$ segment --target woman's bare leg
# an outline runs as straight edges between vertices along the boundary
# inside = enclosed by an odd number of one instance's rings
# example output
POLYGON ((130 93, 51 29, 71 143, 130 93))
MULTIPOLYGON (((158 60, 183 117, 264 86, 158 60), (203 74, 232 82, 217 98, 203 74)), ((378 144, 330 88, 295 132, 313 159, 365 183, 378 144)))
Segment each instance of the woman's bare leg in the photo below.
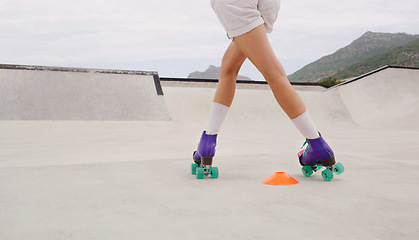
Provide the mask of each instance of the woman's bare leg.
POLYGON ((234 42, 244 56, 248 58, 257 68, 262 74, 270 86, 277 101, 291 120, 303 114, 306 110, 304 103, 300 97, 291 85, 288 80, 284 69, 274 53, 267 37, 264 25, 260 25, 260 26, 247 33, 234 38, 234 42))
POLYGON ((219 81, 216 92, 214 98, 214 102, 230 107, 234 98, 235 92, 236 82, 239 71, 242 65, 246 58, 246 57, 239 49, 233 41, 229 46, 224 55, 222 61, 220 72, 219 81))

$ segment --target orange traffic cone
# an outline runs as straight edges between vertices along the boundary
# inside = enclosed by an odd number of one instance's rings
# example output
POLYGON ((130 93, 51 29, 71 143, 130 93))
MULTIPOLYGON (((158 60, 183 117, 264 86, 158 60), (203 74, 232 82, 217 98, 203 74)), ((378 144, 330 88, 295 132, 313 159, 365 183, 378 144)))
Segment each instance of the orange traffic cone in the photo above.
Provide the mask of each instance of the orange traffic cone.
POLYGON ((275 172, 275 173, 263 180, 262 183, 269 185, 291 185, 298 184, 299 182, 284 172, 275 172))

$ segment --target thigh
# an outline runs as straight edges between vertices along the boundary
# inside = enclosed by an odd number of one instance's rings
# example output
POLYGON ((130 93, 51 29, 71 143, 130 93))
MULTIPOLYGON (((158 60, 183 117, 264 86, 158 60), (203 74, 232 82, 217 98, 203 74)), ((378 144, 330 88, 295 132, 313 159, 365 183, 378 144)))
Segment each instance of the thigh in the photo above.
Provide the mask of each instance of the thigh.
POLYGON ((225 53, 222 60, 222 64, 221 66, 222 70, 233 71, 239 71, 243 63, 246 59, 246 57, 234 42, 233 40, 225 52, 225 53))
POLYGON ((240 36, 234 38, 234 42, 240 50, 257 68, 262 74, 268 82, 270 80, 273 74, 286 74, 283 68, 272 49, 269 41, 266 34, 265 26, 262 25, 249 32, 240 36))

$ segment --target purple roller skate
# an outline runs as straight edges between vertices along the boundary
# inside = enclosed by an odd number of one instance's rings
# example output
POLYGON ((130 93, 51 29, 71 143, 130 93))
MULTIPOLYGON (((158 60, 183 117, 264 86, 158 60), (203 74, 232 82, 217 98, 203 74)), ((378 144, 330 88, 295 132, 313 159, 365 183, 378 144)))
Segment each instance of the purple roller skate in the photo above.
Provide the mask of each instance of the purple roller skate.
POLYGON ((191 166, 192 168, 192 174, 196 175, 198 179, 202 179, 206 176, 211 175, 211 178, 218 178, 218 167, 212 167, 212 161, 215 154, 215 150, 217 135, 207 135, 205 130, 202 135, 199 143, 198 148, 193 154, 193 158, 194 162, 191 166))
POLYGON ((307 178, 324 166, 326 169, 322 171, 322 176, 325 181, 329 181, 333 179, 333 171, 338 175, 344 172, 344 166, 340 163, 336 163, 333 151, 323 138, 319 133, 320 137, 316 139, 306 139, 306 142, 303 144, 302 149, 298 154, 299 160, 301 165, 303 166, 302 171, 307 178), (305 145, 307 148, 303 149, 305 145))

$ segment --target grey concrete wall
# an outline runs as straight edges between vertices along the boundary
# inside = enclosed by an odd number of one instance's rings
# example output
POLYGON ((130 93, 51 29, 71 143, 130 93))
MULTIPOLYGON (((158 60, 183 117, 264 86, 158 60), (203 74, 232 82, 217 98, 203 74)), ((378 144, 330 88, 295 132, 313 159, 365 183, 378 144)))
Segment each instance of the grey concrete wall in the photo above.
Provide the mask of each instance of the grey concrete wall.
POLYGON ((156 72, 126 71, 91 69, 64 68, 10 65, 0 65, 0 120, 120 120, 169 120, 167 109, 156 72))

